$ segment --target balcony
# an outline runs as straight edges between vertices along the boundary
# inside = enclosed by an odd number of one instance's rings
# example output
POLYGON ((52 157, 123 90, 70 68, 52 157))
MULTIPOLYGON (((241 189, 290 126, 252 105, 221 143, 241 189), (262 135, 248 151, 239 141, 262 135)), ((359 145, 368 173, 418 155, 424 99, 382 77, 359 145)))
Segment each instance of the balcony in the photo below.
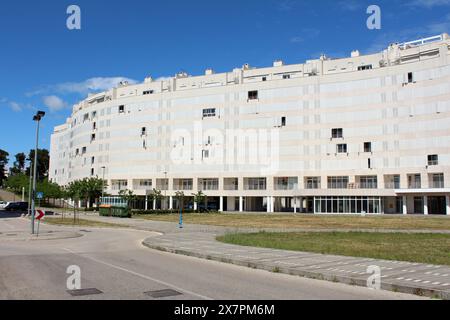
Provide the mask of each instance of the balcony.
POLYGON ((231 191, 237 191, 239 188, 239 183, 238 178, 225 178, 224 181, 224 190, 231 191))
POLYGON ((193 189, 193 179, 175 179, 174 182, 174 188, 175 190, 184 191, 192 191, 193 189))
POLYGON ((421 183, 422 182, 409 182, 408 185, 408 189, 420 189, 422 188, 421 183))
POLYGON ((266 190, 267 188, 266 178, 247 178, 249 179, 244 179, 244 189, 246 190, 255 191, 262 190, 266 190))
POLYGON ((275 178, 274 185, 274 189, 277 190, 294 190, 298 189, 298 178, 275 178))
POLYGON ((218 191, 219 189, 219 180, 217 179, 199 179, 199 187, 200 191, 218 191))
POLYGON ((389 189, 391 190, 396 189, 400 189, 400 183, 398 182, 385 182, 385 189, 389 189))

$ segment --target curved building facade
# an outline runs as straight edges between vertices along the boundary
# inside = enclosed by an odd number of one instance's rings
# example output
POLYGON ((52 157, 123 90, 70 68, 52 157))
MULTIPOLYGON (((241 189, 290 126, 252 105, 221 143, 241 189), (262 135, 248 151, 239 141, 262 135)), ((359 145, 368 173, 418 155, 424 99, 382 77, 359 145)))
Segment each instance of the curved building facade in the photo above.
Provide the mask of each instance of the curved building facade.
POLYGON ((356 50, 348 58, 330 59, 325 56, 302 64, 286 65, 280 60, 267 68, 253 68, 247 65, 227 73, 216 73, 208 69, 203 76, 191 76, 181 73, 170 79, 155 82, 149 77, 143 83, 132 85, 124 83, 106 92, 93 95, 74 106, 72 115, 63 125, 56 127, 51 140, 50 180, 62 185, 87 177, 97 176, 108 181, 108 192, 114 194, 129 188, 142 198, 156 188, 167 197, 162 206, 173 208, 175 192, 182 191, 188 196, 202 190, 208 197, 210 207, 225 211, 247 211, 329 213, 357 213, 450 214, 450 37, 443 35, 408 43, 391 45, 381 53, 361 56, 356 50))

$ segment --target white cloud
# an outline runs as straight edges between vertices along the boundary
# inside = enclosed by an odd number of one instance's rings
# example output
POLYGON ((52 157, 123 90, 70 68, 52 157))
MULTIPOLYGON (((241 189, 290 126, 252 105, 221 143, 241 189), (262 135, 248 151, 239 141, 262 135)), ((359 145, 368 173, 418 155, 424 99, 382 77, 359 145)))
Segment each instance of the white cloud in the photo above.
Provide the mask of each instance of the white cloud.
POLYGON ((449 6, 450 4, 450 0, 415 0, 407 3, 408 6, 419 7, 431 8, 439 6, 449 6))
POLYGON ((12 101, 6 98, 0 98, 0 104, 4 105, 9 108, 13 111, 16 112, 20 112, 24 110, 25 109, 33 109, 31 105, 27 104, 20 103, 15 101, 12 101))
POLYGON ((305 28, 301 30, 301 35, 292 37, 290 40, 291 43, 299 43, 316 38, 320 35, 321 31, 319 29, 311 28, 305 28))
POLYGON ((9 102, 8 104, 11 109, 15 112, 21 112, 23 110, 23 106, 20 104, 16 102, 9 102))
POLYGON ((62 94, 66 94, 75 93, 82 95, 86 95, 89 93, 105 91, 117 86, 121 82, 127 81, 128 83, 133 84, 137 83, 138 81, 129 78, 123 77, 94 77, 81 82, 69 82, 46 86, 46 87, 28 93, 27 95, 31 96, 43 94, 51 92, 62 94))
POLYGON ((60 98, 56 96, 52 95, 53 96, 49 96, 43 97, 43 101, 44 105, 48 107, 51 113, 52 112, 56 112, 61 110, 67 107, 68 105, 67 103, 60 98))
POLYGON ((362 9, 362 5, 359 1, 355 0, 349 0, 345 1, 341 1, 337 4, 345 11, 358 11, 356 10, 362 9))

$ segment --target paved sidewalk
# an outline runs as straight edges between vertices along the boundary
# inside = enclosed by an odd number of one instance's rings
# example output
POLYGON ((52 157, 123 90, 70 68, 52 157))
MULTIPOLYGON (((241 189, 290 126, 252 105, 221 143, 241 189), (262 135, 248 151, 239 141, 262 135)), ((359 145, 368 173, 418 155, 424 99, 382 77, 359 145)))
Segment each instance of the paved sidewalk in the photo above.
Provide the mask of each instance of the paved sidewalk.
POLYGON ((415 263, 328 255, 261 248, 244 247, 217 242, 215 237, 231 232, 249 232, 257 230, 229 228, 199 225, 185 225, 184 229, 179 229, 177 223, 162 222, 134 219, 130 220, 124 219, 88 216, 85 218, 117 223, 126 224, 133 228, 161 233, 161 235, 144 240, 143 244, 152 249, 239 265, 247 267, 300 276, 360 286, 367 286, 367 281, 371 274, 367 272, 369 266, 377 266, 381 268, 381 289, 443 299, 450 300, 450 267, 415 263))

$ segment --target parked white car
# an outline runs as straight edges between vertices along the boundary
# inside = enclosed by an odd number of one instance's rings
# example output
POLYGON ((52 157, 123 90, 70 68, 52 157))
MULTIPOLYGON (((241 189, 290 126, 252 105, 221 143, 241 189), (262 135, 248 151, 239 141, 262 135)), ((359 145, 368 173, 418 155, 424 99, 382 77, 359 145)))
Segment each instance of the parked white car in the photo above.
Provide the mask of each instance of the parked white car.
POLYGON ((0 201, 0 209, 4 209, 8 204, 10 202, 0 201))

